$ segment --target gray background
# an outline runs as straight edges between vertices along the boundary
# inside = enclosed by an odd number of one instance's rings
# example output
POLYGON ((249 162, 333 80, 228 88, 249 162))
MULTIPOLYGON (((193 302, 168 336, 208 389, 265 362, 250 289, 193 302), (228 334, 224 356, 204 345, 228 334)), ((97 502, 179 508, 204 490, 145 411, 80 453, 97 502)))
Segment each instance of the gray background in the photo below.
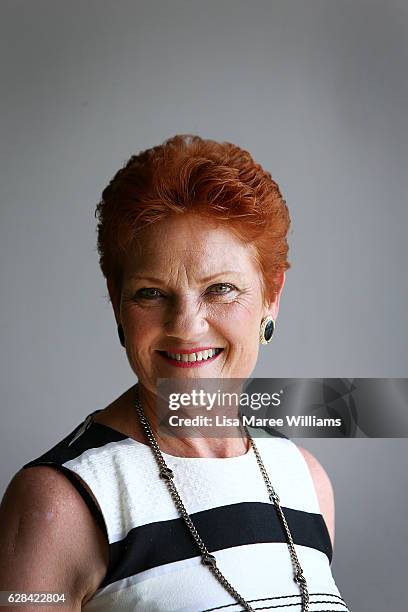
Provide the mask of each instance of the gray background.
MULTIPOLYGON (((405 377, 407 337, 406 206, 408 5, 404 0, 190 1, 1 0, 1 235, 1 403, 2 425, 0 483, 2 492, 18 467, 40 454, 73 429, 89 412, 103 407, 135 381, 117 337, 114 320, 97 260, 94 209, 103 187, 130 155, 178 133, 190 132, 219 140, 229 140, 247 149, 276 178, 288 203, 293 221, 290 257, 293 268, 288 272, 276 334, 272 345, 262 348, 255 375, 287 377, 405 377)), ((407 503, 406 440, 357 440, 297 440, 316 454, 331 476, 336 496, 336 536, 333 572, 341 593, 354 611, 401 611, 406 600, 406 509, 407 503)))

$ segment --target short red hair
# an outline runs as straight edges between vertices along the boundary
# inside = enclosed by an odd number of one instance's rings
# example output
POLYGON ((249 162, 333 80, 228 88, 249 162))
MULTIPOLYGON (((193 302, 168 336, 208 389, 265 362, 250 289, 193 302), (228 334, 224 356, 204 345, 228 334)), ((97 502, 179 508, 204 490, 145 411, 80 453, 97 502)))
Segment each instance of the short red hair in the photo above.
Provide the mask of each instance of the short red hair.
POLYGON ((290 225, 289 212, 278 185, 267 171, 254 161, 248 152, 229 142, 222 143, 192 135, 176 135, 163 143, 131 157, 116 174, 102 193, 102 197, 96 208, 95 215, 98 220, 97 231, 97 245, 102 273, 119 289, 121 283, 122 263, 137 232, 148 224, 157 222, 170 215, 194 212, 228 224, 228 228, 247 244, 253 244, 263 280, 265 298, 274 301, 278 289, 281 274, 289 268, 287 236, 290 225))

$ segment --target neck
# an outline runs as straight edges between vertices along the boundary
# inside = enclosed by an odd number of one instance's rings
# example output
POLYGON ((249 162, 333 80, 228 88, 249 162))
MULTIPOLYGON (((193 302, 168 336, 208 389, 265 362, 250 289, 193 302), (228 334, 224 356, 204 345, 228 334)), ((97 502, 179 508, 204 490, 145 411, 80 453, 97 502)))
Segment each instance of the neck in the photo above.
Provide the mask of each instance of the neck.
MULTIPOLYGON (((228 437, 219 437, 209 436, 198 427, 189 426, 187 430, 182 428, 180 432, 174 427, 165 427, 157 417, 157 395, 144 387, 140 382, 132 390, 132 399, 134 403, 137 394, 144 413, 149 423, 161 451, 171 455, 183 457, 220 458, 234 457, 246 454, 249 450, 251 445, 250 440, 246 437, 243 429, 238 427, 216 428, 228 433, 228 437)), ((207 431, 214 433, 215 429, 207 427, 207 431)), ((144 434, 144 428, 139 421, 140 426, 144 434)), ((182 416, 188 416, 185 412, 182 416)))

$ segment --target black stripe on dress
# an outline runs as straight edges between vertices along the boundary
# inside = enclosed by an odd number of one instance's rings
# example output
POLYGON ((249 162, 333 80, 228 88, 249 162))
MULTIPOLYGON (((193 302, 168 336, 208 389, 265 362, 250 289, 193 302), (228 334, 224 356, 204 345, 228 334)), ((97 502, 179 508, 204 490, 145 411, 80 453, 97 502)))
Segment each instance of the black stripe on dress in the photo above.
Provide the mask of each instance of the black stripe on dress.
MULTIPOLYGON (((301 596, 289 594, 290 595, 283 595, 270 597, 266 597, 254 599, 249 599, 247 603, 254 604, 263 603, 262 607, 254 607, 254 610, 259 610, 297 606, 301 606, 301 596), (294 601, 296 598, 296 602, 283 604, 275 603, 268 605, 264 604, 273 600, 276 602, 283 599, 287 600, 290 599, 294 601)), ((326 603, 337 606, 343 606, 339 609, 336 609, 336 612, 349 612, 346 604, 342 597, 332 593, 317 593, 309 592, 310 600, 311 605, 326 603), (312 598, 317 597, 328 597, 333 598, 330 600, 322 600, 312 601, 312 598)), ((200 611, 202 612, 216 612, 223 610, 234 608, 241 604, 225 604, 200 611)), ((320 610, 320 612, 330 612, 329 610, 320 610)), ((240 610, 233 611, 236 612, 245 612, 240 610)), ((319 612, 314 610, 311 612, 319 612)))
MULTIPOLYGON (((133 528, 124 539, 109 545, 109 554, 110 560, 107 573, 99 589, 116 581, 165 564, 192 558, 200 554, 199 550, 182 518, 160 521, 133 528)), ((286 543, 285 534, 273 504, 258 502, 243 502, 201 511, 190 515, 199 534, 211 552, 238 546, 262 543, 286 543)), ((295 544, 313 548, 325 554, 331 563, 333 553, 329 535, 322 515, 288 508, 282 507, 295 544)))

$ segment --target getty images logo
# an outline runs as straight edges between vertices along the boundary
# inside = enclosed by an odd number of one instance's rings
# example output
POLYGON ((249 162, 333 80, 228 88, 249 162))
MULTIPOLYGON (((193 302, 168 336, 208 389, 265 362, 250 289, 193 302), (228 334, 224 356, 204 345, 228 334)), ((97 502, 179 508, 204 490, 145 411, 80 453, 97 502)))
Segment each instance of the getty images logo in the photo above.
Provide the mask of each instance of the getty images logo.
POLYGON ((203 408, 209 411, 216 407, 232 407, 237 406, 248 407, 254 410, 258 410, 262 408, 271 406, 275 407, 280 406, 281 402, 280 392, 270 393, 243 393, 219 391, 209 392, 202 389, 198 390, 195 389, 188 392, 176 393, 174 392, 169 394, 169 408, 174 411, 179 409, 189 407, 203 408))

